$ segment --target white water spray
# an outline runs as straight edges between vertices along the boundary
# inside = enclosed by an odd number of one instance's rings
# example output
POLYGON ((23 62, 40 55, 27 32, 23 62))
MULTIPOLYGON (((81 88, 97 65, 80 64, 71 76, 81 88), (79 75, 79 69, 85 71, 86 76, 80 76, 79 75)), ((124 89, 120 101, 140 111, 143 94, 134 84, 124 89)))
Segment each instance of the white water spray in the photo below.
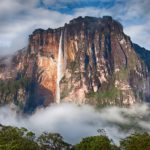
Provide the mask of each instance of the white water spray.
POLYGON ((61 34, 59 44, 58 56, 57 63, 57 74, 56 89, 56 103, 60 104, 58 103, 60 103, 60 85, 59 84, 61 79, 63 75, 62 71, 63 73, 62 69, 63 71, 63 59, 62 44, 62 31, 61 34))

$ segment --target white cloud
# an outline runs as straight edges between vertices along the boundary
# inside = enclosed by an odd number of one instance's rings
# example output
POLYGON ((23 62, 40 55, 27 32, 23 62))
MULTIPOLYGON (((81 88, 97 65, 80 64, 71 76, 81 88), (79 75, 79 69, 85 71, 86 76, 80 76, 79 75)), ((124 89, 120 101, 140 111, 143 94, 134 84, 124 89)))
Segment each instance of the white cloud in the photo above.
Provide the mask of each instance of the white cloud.
MULTIPOLYGON (((85 15, 92 16, 101 17, 104 15, 112 15, 116 19, 120 20, 125 26, 125 32, 130 35, 133 41, 149 49, 150 49, 150 45, 148 39, 150 38, 149 33, 149 21, 150 17, 149 8, 149 0, 141 1, 143 0, 133 0, 129 1, 117 0, 115 4, 109 8, 104 8, 94 7, 96 6, 77 8, 73 9, 71 14, 63 13, 56 11, 49 10, 45 7, 37 7, 39 0, 28 0, 24 1, 20 0, 1 0, 0 3, 0 49, 1 55, 3 54, 10 53, 27 46, 28 36, 34 29, 38 28, 42 28, 46 29, 50 27, 55 28, 62 26, 67 22, 75 17, 82 16, 87 16, 85 15), (138 21, 138 24, 134 24, 135 20, 138 21)), ((57 4, 67 7, 68 3, 73 3, 71 4, 86 2, 85 0, 75 0, 71 1, 67 0, 58 0, 56 1, 48 0, 43 1, 50 4, 48 5, 54 6, 57 4)), ((97 0, 94 1, 99 3, 101 2, 97 0)), ((92 0, 87 2, 93 2, 92 0)), ((102 3, 107 1, 101 1, 102 3)), ((112 0, 108 0, 108 2, 112 0)))
POLYGON ((100 9, 93 7, 86 7, 84 8, 78 8, 74 10, 74 17, 83 16, 83 17, 86 16, 101 17, 104 15, 112 15, 112 13, 108 10, 104 9, 100 9))
MULTIPOLYGON (((12 4, 12 6, 10 10, 7 10, 7 8, 4 10, 10 12, 5 14, 5 18, 3 18, 3 14, 0 13, 0 21, 1 19, 0 28, 0 48, 1 54, 5 53, 9 52, 7 53, 13 52, 26 46, 27 46, 28 36, 31 32, 37 28, 42 28, 46 29, 50 27, 53 28, 55 28, 63 25, 65 21, 66 22, 67 22, 71 19, 72 19, 70 15, 61 14, 61 13, 54 11, 52 11, 42 8, 31 7, 32 5, 29 7, 26 6, 28 5, 24 5, 20 3, 19 4, 19 0, 15 0, 13 1, 17 3, 16 4, 12 4)), ((6 6, 8 2, 9 4, 9 8, 11 4, 10 1, 11 0, 6 0, 6 6)), ((0 6, 0 8, 4 5, 0 6)), ((1 13, 1 9, 0 11, 1 13)))
POLYGON ((149 27, 150 25, 150 21, 147 22, 143 24, 133 25, 131 25, 127 27, 125 27, 125 33, 131 36, 131 40, 136 43, 150 50, 150 43, 149 41, 150 37, 150 33, 149 35, 150 31, 149 27))

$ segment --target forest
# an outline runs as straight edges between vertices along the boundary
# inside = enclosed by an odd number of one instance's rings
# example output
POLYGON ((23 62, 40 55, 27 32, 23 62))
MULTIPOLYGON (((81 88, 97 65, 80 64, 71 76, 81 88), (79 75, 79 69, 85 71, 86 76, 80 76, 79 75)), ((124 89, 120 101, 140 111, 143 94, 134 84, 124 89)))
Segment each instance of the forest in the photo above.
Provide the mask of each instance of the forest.
POLYGON ((25 128, 21 128, 9 126, 5 126, 1 125, 0 128, 0 150, 149 150, 150 148, 150 134, 145 132, 138 133, 134 133, 123 139, 120 139, 120 144, 118 145, 115 144, 112 139, 110 139, 105 135, 100 133, 99 131, 99 135, 87 137, 83 138, 80 142, 74 145, 72 145, 64 141, 63 137, 60 134, 56 133, 50 133, 44 132, 38 137, 37 138, 34 132, 29 131, 25 128))

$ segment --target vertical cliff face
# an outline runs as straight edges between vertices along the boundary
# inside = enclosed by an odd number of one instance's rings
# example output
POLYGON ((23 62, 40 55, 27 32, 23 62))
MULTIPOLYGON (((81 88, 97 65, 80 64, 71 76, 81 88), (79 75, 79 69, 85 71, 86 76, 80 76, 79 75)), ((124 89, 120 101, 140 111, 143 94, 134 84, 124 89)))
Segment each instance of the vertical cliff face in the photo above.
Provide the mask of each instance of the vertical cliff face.
POLYGON ((122 25, 110 17, 97 18, 89 17, 84 18, 80 17, 69 22, 69 24, 65 24, 64 27, 56 29, 50 29, 46 30, 40 29, 35 30, 29 38, 29 44, 26 50, 23 50, 17 53, 13 58, 11 62, 11 67, 0 67, 6 71, 1 72, 0 77, 2 80, 8 76, 4 74, 9 72, 11 80, 21 80, 23 77, 29 80, 29 84, 20 89, 24 90, 24 98, 25 103, 24 105, 25 109, 34 108, 40 105, 46 106, 53 102, 72 101, 78 103, 88 103, 96 105, 106 105, 110 104, 121 105, 128 105, 138 101, 147 100, 150 93, 148 69, 143 60, 136 54, 135 49, 129 37, 124 34, 122 25))
POLYGON ((33 66, 30 65, 26 68, 30 68, 27 70, 32 70, 32 74, 31 77, 33 80, 33 91, 32 96, 28 101, 28 103, 27 108, 31 106, 31 100, 33 105, 38 106, 38 105, 42 105, 46 106, 53 102, 56 102, 56 98, 57 76, 57 67, 58 61, 59 47, 61 32, 62 28, 55 30, 49 29, 45 31, 41 29, 35 30, 31 36, 30 35, 29 42, 28 53, 29 61, 32 60, 33 62, 32 61, 33 66))
POLYGON ((63 78, 60 84, 61 88, 61 98, 66 101, 74 101, 78 103, 96 103, 97 105, 108 104, 116 104, 120 105, 125 104, 131 104, 135 102, 145 98, 146 89, 149 89, 149 85, 145 85, 149 82, 147 79, 148 72, 146 67, 142 60, 136 54, 131 41, 129 37, 124 34, 121 24, 114 20, 110 17, 104 17, 100 19, 88 17, 82 18, 81 17, 71 21, 68 25, 65 25, 64 30, 64 52, 67 53, 67 67, 63 78))

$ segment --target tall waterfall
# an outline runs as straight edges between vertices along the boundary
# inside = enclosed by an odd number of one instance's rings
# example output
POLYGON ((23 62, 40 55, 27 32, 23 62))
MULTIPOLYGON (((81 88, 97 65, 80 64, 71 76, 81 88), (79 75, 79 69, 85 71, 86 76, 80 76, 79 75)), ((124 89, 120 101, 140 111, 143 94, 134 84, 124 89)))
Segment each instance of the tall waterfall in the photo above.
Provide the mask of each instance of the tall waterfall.
POLYGON ((63 59, 62 44, 62 31, 61 34, 59 44, 58 56, 57 63, 57 73, 56 88, 56 103, 60 103, 60 85, 59 84, 61 79, 63 75, 63 59))

